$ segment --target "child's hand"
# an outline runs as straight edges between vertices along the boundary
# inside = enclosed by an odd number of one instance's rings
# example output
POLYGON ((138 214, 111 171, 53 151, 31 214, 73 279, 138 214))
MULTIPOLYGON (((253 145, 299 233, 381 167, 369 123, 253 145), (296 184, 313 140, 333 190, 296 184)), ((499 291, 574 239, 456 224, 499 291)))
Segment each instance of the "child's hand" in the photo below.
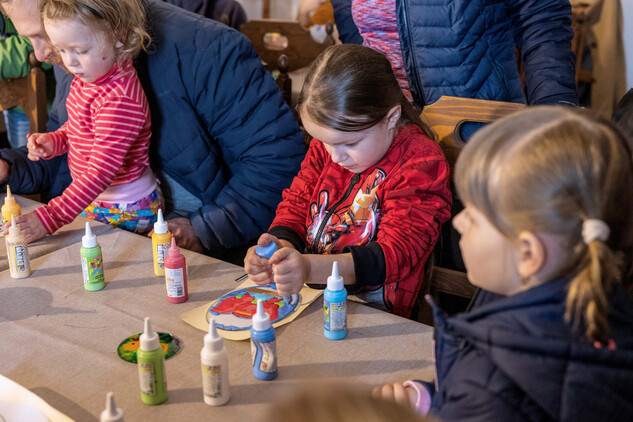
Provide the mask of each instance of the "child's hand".
POLYGON ((33 161, 37 161, 41 158, 47 158, 51 156, 53 152, 54 144, 52 137, 46 133, 35 133, 28 136, 27 140, 28 158, 33 161))
POLYGON ((244 260, 244 267, 247 274, 252 281, 259 285, 263 285, 271 283, 273 281, 272 274, 272 267, 268 259, 258 256, 255 252, 258 245, 264 247, 268 245, 272 242, 276 243, 279 248, 280 242, 276 237, 266 233, 264 233, 259 238, 256 246, 249 248, 244 260))
POLYGON ((299 293, 304 283, 308 280, 310 265, 308 256, 302 254, 294 248, 288 247, 284 247, 273 254, 269 261, 272 266, 274 274, 273 278, 276 285, 279 296, 287 296, 299 293))
POLYGON ((399 383, 395 383, 393 384, 386 384, 381 387, 375 387, 372 392, 373 397, 389 400, 408 407, 414 407, 417 400, 417 392, 412 388, 399 383))
POLYGON ((24 235, 26 239, 27 243, 31 243, 44 237, 48 233, 34 211, 26 214, 14 216, 15 220, 10 221, 5 224, 3 235, 6 236, 10 233, 8 229, 12 224, 17 224, 24 235))

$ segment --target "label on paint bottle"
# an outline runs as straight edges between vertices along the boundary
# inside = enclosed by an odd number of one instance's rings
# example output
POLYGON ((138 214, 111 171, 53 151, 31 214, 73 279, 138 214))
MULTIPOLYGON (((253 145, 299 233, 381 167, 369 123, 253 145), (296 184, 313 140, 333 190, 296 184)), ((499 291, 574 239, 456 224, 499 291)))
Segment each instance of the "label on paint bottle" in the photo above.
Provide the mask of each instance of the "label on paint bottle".
POLYGON ((344 331, 347 329, 346 323, 346 319, 347 312, 346 307, 347 301, 343 301, 341 302, 330 302, 328 307, 328 303, 326 302, 324 307, 325 319, 324 321, 326 330, 335 331, 333 332, 344 331))
POLYGON ((216 398, 221 397, 223 393, 222 388, 222 376, 221 372, 222 368, 220 365, 208 365, 202 364, 203 384, 203 391, 205 396, 212 398, 216 398))
POLYGON ((165 268, 167 296, 174 298, 183 297, 185 293, 184 290, 184 273, 182 268, 173 269, 165 268))
POLYGON ((81 256, 81 264, 84 284, 99 283, 104 281, 103 264, 101 254, 91 259, 90 263, 87 257, 81 256))
POLYGON ((11 265, 15 261, 15 265, 14 272, 22 272, 29 271, 30 269, 27 250, 24 245, 18 245, 16 246, 10 247, 10 255, 12 255, 9 260, 11 265))
POLYGON ((139 372, 140 387, 142 394, 152 396, 156 394, 155 387, 154 367, 152 363, 139 362, 138 366, 139 372))
POLYGON ((256 364, 255 362, 258 348, 261 348, 262 355, 260 364, 258 369, 263 372, 269 373, 273 373, 277 371, 276 350, 276 341, 268 342, 259 342, 251 341, 252 366, 256 364))
POLYGON ((157 264, 159 269, 165 269, 164 264, 164 260, 168 253, 168 248, 169 250, 170 245, 169 243, 165 243, 163 244, 157 244, 156 247, 157 264))

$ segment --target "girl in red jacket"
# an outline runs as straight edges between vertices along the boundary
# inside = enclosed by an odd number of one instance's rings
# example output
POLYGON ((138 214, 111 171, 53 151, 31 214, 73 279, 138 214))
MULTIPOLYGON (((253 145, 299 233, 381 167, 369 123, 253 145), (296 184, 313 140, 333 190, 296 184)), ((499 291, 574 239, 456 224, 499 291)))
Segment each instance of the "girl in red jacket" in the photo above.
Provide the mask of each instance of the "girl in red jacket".
POLYGON ((358 294, 368 302, 402 316, 408 317, 422 285, 424 265, 439 235, 440 225, 450 217, 449 168, 440 148, 433 142, 430 129, 424 125, 401 91, 388 60, 372 49, 356 45, 338 45, 329 48, 312 64, 301 93, 297 107, 305 129, 313 138, 300 171, 289 189, 285 190, 271 227, 257 242, 262 247, 274 241, 280 249, 268 260, 257 256, 253 246, 245 257, 245 268, 249 278, 258 284, 275 282, 280 296, 298 293, 304 283, 324 285, 335 260, 349 292, 358 294))

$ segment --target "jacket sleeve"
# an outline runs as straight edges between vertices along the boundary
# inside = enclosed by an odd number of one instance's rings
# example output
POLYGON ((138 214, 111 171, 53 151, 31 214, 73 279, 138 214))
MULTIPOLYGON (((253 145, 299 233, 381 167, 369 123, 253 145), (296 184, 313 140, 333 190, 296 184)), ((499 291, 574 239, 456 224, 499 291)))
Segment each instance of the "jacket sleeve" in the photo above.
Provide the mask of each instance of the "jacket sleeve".
POLYGON ((29 54, 33 49, 28 38, 17 35, 12 24, 7 17, 3 16, 4 22, 4 31, 6 38, 0 40, 0 80, 13 79, 23 77, 27 75, 30 69, 29 59, 29 54))
POLYGON ((306 245, 306 223, 312 195, 320 179, 321 174, 328 156, 321 143, 317 140, 312 140, 305 158, 301 165, 301 169, 293 181, 291 187, 283 191, 283 199, 277 208, 276 215, 268 232, 276 237, 292 242, 296 249, 303 252, 306 245))
POLYGON ((377 233, 376 240, 384 252, 386 265, 386 278, 384 283, 397 283, 403 279, 411 277, 411 272, 420 268, 419 264, 427 259, 439 236, 441 224, 450 218, 451 198, 449 187, 449 169, 446 161, 434 156, 427 159, 423 157, 416 160, 402 170, 401 176, 387 186, 382 206, 383 212, 380 223, 380 229, 377 233))
POLYGON ((568 0, 506 0, 506 8, 511 19, 515 43, 520 48, 524 65, 527 90, 527 97, 529 105, 548 104, 558 104, 577 105, 578 101, 575 86, 575 58, 571 48, 571 40, 573 36, 573 31, 571 27, 571 7, 568 0))
POLYGON ((66 156, 56 157, 50 160, 46 160, 32 161, 27 158, 27 150, 25 146, 14 149, 0 149, 0 158, 9 164, 9 177, 2 185, 10 184, 12 192, 19 194, 31 194, 43 192, 50 190, 56 177, 60 164, 66 160, 66 156))
POLYGON ((363 40, 353 20, 352 13, 352 0, 331 0, 333 7, 336 26, 338 31, 341 42, 348 44, 363 44, 363 40))
POLYGON ((305 148, 299 127, 290 109, 284 102, 280 91, 269 72, 265 70, 247 38, 236 31, 226 30, 204 48, 198 56, 207 60, 215 60, 214 64, 198 67, 193 83, 195 92, 195 106, 200 118, 204 120, 211 136, 218 144, 221 150, 222 158, 228 169, 228 180, 218 195, 210 200, 203 200, 203 207, 191 213, 189 218, 198 237, 204 247, 210 250, 234 247, 245 244, 263 233, 273 219, 276 205, 280 202, 283 189, 289 186, 305 155, 305 148))

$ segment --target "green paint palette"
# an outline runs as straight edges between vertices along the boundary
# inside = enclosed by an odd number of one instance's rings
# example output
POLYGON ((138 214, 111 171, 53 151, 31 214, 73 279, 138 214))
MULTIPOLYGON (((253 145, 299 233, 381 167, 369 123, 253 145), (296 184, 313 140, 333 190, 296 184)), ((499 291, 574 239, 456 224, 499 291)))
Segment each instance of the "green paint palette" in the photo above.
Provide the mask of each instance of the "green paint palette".
MULTIPOLYGON (((118 356, 125 361, 137 364, 137 352, 140 346, 140 337, 141 333, 138 333, 127 338, 120 343, 117 350, 118 356)), ((176 337, 168 333, 161 332, 157 332, 160 344, 164 351, 165 357, 166 360, 177 354, 181 348, 181 341, 176 337)))

